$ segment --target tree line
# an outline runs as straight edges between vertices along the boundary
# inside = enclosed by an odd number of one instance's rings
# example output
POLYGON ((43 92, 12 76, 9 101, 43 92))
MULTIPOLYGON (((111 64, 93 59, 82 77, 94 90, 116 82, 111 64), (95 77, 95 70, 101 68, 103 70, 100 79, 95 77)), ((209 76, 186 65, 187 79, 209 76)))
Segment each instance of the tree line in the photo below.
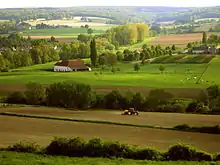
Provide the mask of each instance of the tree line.
POLYGON ((144 41, 146 38, 150 36, 150 32, 149 28, 147 24, 125 24, 127 25, 123 25, 115 27, 114 27, 106 31, 105 37, 107 38, 109 42, 115 45, 126 45, 133 44, 135 43, 144 41))
POLYGON ((220 89, 217 85, 211 86, 206 89, 199 94, 198 98, 189 103, 184 102, 184 100, 178 99, 171 94, 161 89, 155 89, 151 90, 147 96, 139 92, 135 92, 131 90, 129 90, 123 93, 116 89, 108 93, 104 94, 100 94, 93 91, 90 85, 82 83, 59 82, 50 85, 46 88, 39 84, 33 83, 27 84, 26 91, 22 92, 14 92, 10 94, 5 98, 5 102, 10 103, 18 104, 39 105, 59 107, 75 109, 123 109, 133 107, 139 111, 152 112, 163 112, 186 113, 195 113, 216 114, 220 114, 220 89))

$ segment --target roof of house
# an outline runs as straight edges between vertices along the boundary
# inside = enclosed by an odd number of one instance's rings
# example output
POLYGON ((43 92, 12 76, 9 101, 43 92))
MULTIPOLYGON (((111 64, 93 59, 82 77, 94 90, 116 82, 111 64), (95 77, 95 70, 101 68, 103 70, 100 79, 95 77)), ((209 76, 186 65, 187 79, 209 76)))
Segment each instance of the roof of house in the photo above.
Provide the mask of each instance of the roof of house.
POLYGON ((87 66, 85 65, 83 60, 64 60, 60 62, 58 62, 54 65, 57 66, 61 66, 76 67, 83 67, 87 66))

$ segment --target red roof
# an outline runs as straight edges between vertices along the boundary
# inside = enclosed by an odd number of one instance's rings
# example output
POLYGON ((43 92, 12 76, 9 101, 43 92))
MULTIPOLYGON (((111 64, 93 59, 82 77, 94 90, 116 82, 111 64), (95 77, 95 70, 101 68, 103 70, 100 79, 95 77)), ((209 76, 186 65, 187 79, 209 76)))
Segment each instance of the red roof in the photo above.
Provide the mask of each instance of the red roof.
POLYGON ((81 66, 85 66, 84 61, 82 60, 64 60, 60 62, 58 62, 54 65, 59 66, 65 66, 72 67, 81 66))

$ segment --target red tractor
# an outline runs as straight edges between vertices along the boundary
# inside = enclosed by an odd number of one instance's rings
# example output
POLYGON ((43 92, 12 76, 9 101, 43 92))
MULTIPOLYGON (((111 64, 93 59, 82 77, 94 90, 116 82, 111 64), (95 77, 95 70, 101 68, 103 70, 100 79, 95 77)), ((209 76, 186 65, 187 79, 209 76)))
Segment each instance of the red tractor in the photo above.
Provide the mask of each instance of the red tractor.
POLYGON ((121 114, 124 115, 139 115, 139 112, 133 108, 128 108, 130 109, 122 109, 125 111, 121 114))

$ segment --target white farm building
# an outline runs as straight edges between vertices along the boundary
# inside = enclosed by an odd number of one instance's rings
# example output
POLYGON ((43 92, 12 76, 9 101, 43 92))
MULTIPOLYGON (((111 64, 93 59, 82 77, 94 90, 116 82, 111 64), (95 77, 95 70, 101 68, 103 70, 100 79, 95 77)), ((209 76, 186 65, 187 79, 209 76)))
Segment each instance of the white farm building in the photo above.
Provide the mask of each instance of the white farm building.
POLYGON ((60 62, 57 62, 54 67, 54 72, 65 72, 80 71, 91 71, 91 68, 85 65, 83 60, 64 60, 60 62))

